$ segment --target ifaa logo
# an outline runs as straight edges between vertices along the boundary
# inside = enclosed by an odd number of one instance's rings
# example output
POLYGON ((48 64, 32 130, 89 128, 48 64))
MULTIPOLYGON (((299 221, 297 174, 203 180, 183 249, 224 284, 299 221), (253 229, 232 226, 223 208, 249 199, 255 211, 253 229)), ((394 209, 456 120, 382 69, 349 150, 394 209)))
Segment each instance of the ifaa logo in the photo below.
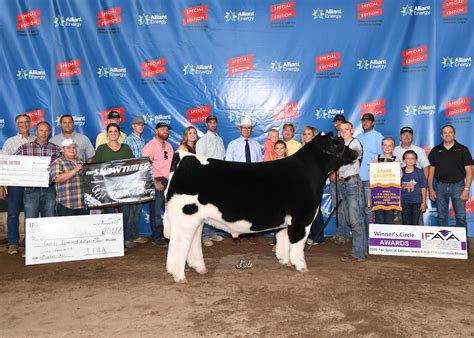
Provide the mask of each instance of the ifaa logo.
POLYGON ((402 16, 429 16, 431 13, 431 6, 429 5, 425 6, 421 6, 417 5, 418 6, 404 5, 406 6, 402 6, 401 12, 402 16))
POLYGON ((471 66, 471 57, 453 57, 447 56, 442 58, 442 62, 443 69, 448 68, 470 68, 471 66))
POLYGON ((64 18, 63 16, 58 16, 54 18, 54 25, 56 28, 61 27, 73 27, 78 28, 82 27, 82 17, 68 17, 64 18))
POLYGON ((425 240, 430 240, 449 241, 455 241, 459 242, 460 240, 454 234, 454 233, 449 230, 442 230, 435 233, 431 233, 425 232, 427 233, 422 233, 422 238, 425 240))
POLYGON ((406 116, 427 115, 434 115, 436 112, 436 105, 432 105, 420 104, 422 105, 414 104, 408 104, 407 106, 406 104, 404 111, 406 115, 406 116))
POLYGON ((236 11, 228 10, 230 11, 226 11, 226 13, 224 17, 226 22, 251 22, 255 20, 255 12, 253 11, 236 11))
POLYGON ((139 14, 138 21, 140 26, 145 25, 166 25, 167 23, 167 14, 144 14, 140 15, 139 14))
POLYGON ((45 80, 46 78, 46 71, 44 70, 36 70, 34 69, 30 70, 26 70, 22 68, 18 70, 16 75, 18 80, 45 80))
POLYGON ((272 61, 270 68, 272 73, 277 72, 299 72, 300 70, 300 63, 299 61, 295 62, 287 61, 274 61, 273 63, 272 61))
POLYGON ((327 108, 325 109, 320 107, 320 108, 315 110, 314 116, 318 119, 330 119, 332 120, 336 115, 340 114, 344 115, 344 109, 327 108))
POLYGON ((312 15, 314 20, 320 20, 329 19, 338 20, 342 18, 342 9, 324 9, 316 8, 318 9, 313 9, 312 15))
POLYGON ((363 59, 359 59, 356 65, 359 71, 360 70, 382 70, 386 69, 387 65, 387 60, 385 59, 369 59, 361 58, 363 59))
POLYGON ((124 78, 127 76, 127 68, 111 67, 100 66, 99 68, 98 66, 97 74, 99 78, 111 78, 115 77, 124 78))
POLYGON ((188 75, 192 76, 193 75, 211 75, 213 72, 213 67, 211 64, 207 65, 200 64, 194 65, 190 64, 186 64, 185 66, 184 64, 182 71, 184 76, 188 75))

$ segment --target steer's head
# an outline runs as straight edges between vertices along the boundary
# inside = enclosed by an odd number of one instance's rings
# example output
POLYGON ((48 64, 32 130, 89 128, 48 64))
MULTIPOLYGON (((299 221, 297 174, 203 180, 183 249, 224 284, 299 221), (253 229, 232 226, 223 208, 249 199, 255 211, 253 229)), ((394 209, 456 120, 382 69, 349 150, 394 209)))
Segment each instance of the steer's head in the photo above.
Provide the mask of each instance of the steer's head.
POLYGON ((327 134, 320 133, 308 144, 312 147, 317 149, 318 159, 325 162, 322 163, 326 172, 330 172, 339 169, 343 165, 351 163, 356 160, 358 156, 357 152, 345 146, 342 141, 331 136, 327 134))

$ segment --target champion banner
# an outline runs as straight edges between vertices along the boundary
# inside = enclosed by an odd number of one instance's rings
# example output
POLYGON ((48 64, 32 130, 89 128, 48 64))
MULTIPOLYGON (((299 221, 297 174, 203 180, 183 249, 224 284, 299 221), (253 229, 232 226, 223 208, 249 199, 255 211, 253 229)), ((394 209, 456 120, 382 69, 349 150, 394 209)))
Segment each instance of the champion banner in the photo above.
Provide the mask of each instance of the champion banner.
POLYGON ((155 196, 154 184, 150 160, 147 158, 138 158, 136 159, 119 160, 95 164, 89 164, 85 166, 84 182, 83 184, 85 205, 89 208, 103 207, 137 203, 142 203, 154 200, 155 196))
POLYGON ((370 163, 369 166, 370 182, 371 204, 372 210, 401 210, 401 162, 387 162, 385 163, 370 163))
MULTIPOLYGON (((226 145, 240 134, 235 124, 244 115, 251 116, 255 124, 252 135, 263 145, 268 129, 280 129, 285 122, 292 121, 296 124, 297 140, 304 126, 311 125, 324 132, 333 131, 332 120, 335 114, 342 114, 355 125, 355 135, 361 132, 360 115, 369 112, 375 114, 377 131, 398 141, 400 128, 407 125, 414 128, 414 143, 429 152, 433 146, 440 143, 439 130, 446 122, 456 127, 456 140, 474 150, 471 96, 474 92, 473 68, 474 46, 473 2, 467 0, 199 0, 0 0, 0 32, 2 44, 0 57, 0 146, 7 137, 16 135, 15 115, 29 113, 34 123, 44 120, 52 124, 52 135, 61 132, 59 118, 66 113, 73 116, 76 130, 87 135, 93 142, 105 124, 108 110, 118 110, 122 118, 121 128, 129 135, 133 117, 140 115, 146 119, 145 140, 151 140, 157 121, 171 123, 170 141, 176 149, 186 125, 195 125, 200 135, 206 131, 205 120, 210 113, 218 118, 218 131, 226 145)), ((467 203, 469 234, 474 236, 474 190, 470 189, 471 197, 467 203)), ((432 202, 425 214, 425 224, 437 225, 436 203, 432 202)), ((332 208, 327 189, 320 209, 327 218, 332 208)), ((141 232, 149 231, 148 214, 143 214, 141 232)), ((332 220, 327 233, 335 233, 332 220)))

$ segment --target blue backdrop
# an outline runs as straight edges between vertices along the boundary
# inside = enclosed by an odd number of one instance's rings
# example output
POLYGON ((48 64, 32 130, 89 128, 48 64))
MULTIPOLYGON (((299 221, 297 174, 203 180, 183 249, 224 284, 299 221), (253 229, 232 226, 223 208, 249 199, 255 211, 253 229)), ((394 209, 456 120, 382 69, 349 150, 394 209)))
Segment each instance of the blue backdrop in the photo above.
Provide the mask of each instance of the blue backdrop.
MULTIPOLYGON (((365 111, 376 114, 377 130, 398 139, 398 130, 407 124, 415 128, 415 143, 428 151, 440 141, 439 128, 447 122, 457 127, 457 140, 473 149, 470 97, 474 89, 471 62, 474 50, 472 4, 465 0, 384 0, 255 1, 243 0, 175 1, 155 0, 0 0, 2 10, 0 14, 1 49, 0 144, 16 133, 14 118, 18 113, 29 112, 34 121, 45 120, 54 125, 53 134, 60 132, 58 121, 62 114, 74 115, 77 130, 89 136, 93 142, 102 128, 108 110, 117 109, 123 113, 125 132, 130 133, 130 120, 137 115, 143 115, 147 120, 146 138, 151 139, 157 121, 169 121, 172 126, 171 142, 176 145, 184 128, 191 123, 204 132, 206 115, 213 114, 219 118, 219 131, 226 144, 240 133, 234 124, 243 115, 251 116, 257 124, 253 134, 263 143, 270 128, 280 128, 287 120, 295 121, 299 133, 305 125, 312 125, 323 131, 331 131, 333 115, 343 113, 360 130, 359 116, 365 111)), ((468 202, 469 234, 474 235, 473 199, 468 202)), ((436 224, 434 204, 427 214, 429 224, 436 224)), ((331 207, 326 194, 323 209, 327 215, 331 207)))

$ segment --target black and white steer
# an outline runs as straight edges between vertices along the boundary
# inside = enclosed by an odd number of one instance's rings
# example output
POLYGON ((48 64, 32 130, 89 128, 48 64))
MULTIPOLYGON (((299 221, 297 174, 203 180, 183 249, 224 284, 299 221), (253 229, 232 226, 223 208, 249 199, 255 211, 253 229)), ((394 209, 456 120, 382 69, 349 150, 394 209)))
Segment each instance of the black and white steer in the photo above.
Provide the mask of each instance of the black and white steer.
POLYGON ((186 262, 200 274, 207 272, 203 257, 201 239, 203 222, 210 224, 231 234, 235 237, 243 233, 251 233, 282 228, 277 234, 276 256, 281 264, 294 265, 299 272, 307 271, 304 255, 304 247, 311 225, 317 214, 328 174, 343 165, 356 160, 358 153, 346 147, 338 140, 320 133, 294 155, 281 160, 257 163, 240 163, 209 159, 180 152, 183 157, 171 177, 166 196, 166 211, 164 217, 165 234, 169 235, 170 240, 167 259, 167 271, 173 275, 175 282, 186 282, 184 270, 186 262))

